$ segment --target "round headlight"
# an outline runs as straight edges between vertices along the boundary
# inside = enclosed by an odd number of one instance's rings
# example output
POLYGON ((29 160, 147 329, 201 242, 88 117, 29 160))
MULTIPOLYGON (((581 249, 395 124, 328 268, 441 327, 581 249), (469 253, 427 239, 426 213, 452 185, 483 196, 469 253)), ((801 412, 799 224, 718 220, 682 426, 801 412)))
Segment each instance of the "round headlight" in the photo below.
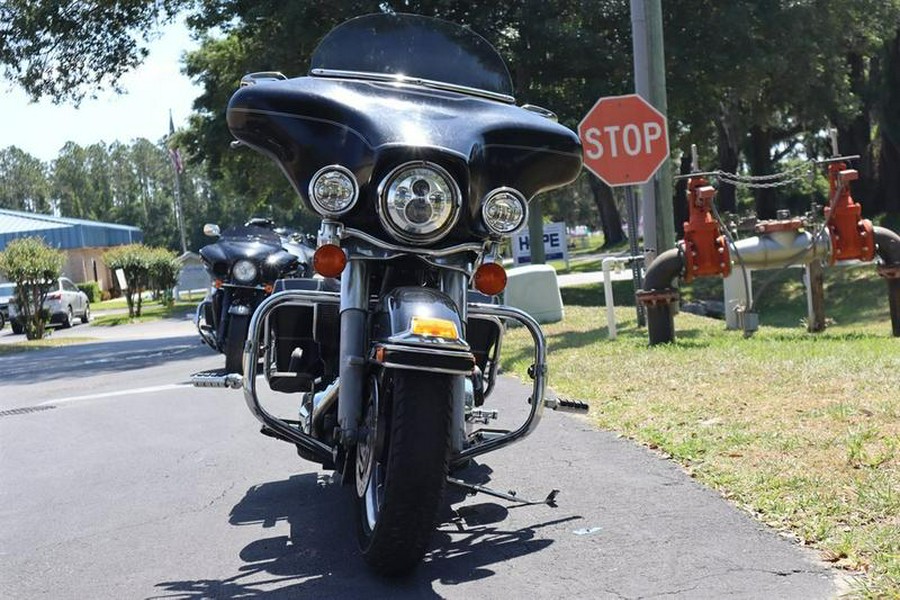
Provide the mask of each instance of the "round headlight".
POLYGON ((328 217, 336 217, 349 211, 356 203, 358 196, 358 184, 352 173, 347 169, 338 165, 331 165, 321 169, 312 177, 309 187, 309 198, 315 209, 321 214, 328 217))
POLYGON ((486 226, 492 233, 500 235, 510 235, 520 230, 524 225, 527 219, 527 203, 521 193, 511 188, 498 188, 488 194, 482 206, 482 216, 486 226))
POLYGON ((421 244, 436 241, 448 233, 459 217, 460 194, 458 186, 448 172, 436 164, 427 162, 416 162, 402 165, 391 171, 379 187, 379 216, 385 229, 404 241, 421 244))
POLYGON ((239 260, 234 265, 232 271, 233 278, 237 281, 243 283, 249 283, 255 280, 257 276, 257 269, 253 262, 246 260, 239 260))

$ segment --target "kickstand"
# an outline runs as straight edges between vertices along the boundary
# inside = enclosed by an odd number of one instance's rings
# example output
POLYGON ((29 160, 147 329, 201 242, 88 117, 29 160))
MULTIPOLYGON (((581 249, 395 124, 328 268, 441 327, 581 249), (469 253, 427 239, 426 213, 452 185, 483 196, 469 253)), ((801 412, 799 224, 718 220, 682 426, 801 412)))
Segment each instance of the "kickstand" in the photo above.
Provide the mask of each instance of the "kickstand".
POLYGON ((528 501, 517 496, 515 491, 510 491, 506 493, 494 490, 485 486, 470 483, 448 476, 446 481, 450 484, 465 490, 471 495, 481 493, 498 498, 517 503, 522 506, 539 505, 546 505, 555 508, 557 507, 556 498, 560 491, 554 488, 545 499, 538 501, 528 501))

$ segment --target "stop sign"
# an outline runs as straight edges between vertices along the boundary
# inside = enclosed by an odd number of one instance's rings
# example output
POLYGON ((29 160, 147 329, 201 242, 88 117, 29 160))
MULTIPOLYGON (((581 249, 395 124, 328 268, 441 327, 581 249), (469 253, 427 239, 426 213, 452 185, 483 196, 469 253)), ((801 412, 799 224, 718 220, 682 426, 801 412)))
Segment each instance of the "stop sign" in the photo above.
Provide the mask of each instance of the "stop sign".
POLYGON ((583 144, 584 166, 610 186, 638 185, 647 182, 669 155, 669 150, 666 118, 643 98, 635 94, 620 96, 606 97, 599 99, 579 124, 579 136, 583 144))

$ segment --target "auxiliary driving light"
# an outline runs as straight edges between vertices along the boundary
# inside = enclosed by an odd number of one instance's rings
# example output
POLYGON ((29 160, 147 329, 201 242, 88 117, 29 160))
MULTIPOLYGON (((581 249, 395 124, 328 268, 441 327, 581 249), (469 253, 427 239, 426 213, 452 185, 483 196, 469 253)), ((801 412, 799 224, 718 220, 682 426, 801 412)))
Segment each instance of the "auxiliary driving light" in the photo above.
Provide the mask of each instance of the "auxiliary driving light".
POLYGON ((331 165, 318 170, 309 183, 309 198, 317 212, 328 217, 337 217, 349 211, 356 203, 359 191, 358 185, 353 173, 346 168, 339 165, 331 165))
POLYGON ((494 190, 487 195, 482 206, 482 217, 487 228, 493 233, 499 235, 510 235, 518 231, 525 225, 527 218, 527 202, 522 194, 511 188, 502 187, 494 190))
POLYGON ((313 258, 313 267, 316 272, 326 278, 334 278, 340 275, 347 263, 347 258, 342 248, 333 244, 324 244, 315 251, 313 258))
POLYGON ((475 288, 480 292, 489 296, 494 296, 500 293, 505 289, 507 282, 507 275, 504 268, 499 263, 483 263, 476 271, 473 278, 475 288))

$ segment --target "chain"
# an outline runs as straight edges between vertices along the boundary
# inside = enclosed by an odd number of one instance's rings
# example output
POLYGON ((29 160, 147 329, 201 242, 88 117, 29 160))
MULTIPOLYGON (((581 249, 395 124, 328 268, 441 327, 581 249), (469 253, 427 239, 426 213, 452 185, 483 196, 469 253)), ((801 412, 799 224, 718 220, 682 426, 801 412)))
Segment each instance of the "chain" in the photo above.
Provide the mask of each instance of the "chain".
POLYGON ((762 189, 786 186, 813 176, 815 172, 815 161, 809 161, 797 165, 779 173, 755 176, 749 175, 740 175, 719 170, 712 173, 720 182, 750 188, 762 189))

